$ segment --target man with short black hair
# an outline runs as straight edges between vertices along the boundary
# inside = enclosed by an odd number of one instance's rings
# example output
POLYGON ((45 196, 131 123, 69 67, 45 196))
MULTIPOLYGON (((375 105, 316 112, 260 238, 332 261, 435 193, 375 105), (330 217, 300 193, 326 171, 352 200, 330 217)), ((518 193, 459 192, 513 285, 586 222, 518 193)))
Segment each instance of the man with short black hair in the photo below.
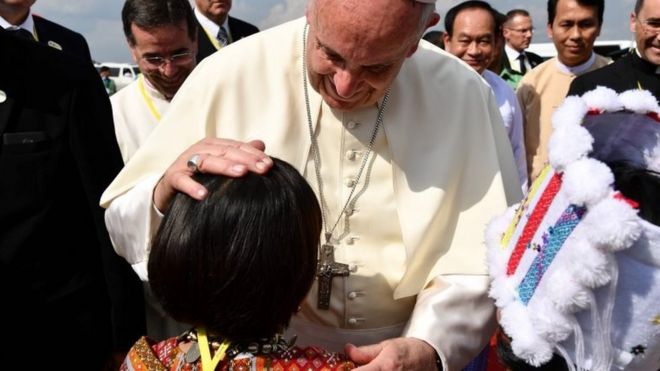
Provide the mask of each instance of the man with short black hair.
POLYGON ((195 8, 194 13, 197 20, 199 29, 198 40, 199 49, 197 55, 197 61, 200 62, 205 58, 221 48, 260 31, 257 27, 240 19, 230 16, 229 13, 232 6, 232 0, 195 0, 195 8))
POLYGON ((546 30, 549 38, 552 39, 559 55, 539 65, 522 79, 516 92, 524 115, 525 146, 527 153, 528 174, 532 182, 546 165, 548 160, 548 141, 552 132, 551 117, 555 109, 563 101, 573 79, 577 76, 604 66, 611 62, 609 59, 598 55, 593 52, 594 43, 601 31, 604 9, 604 0, 547 0, 548 20, 546 30))
POLYGON ((599 86, 605 86, 620 92, 632 89, 642 89, 650 91, 655 95, 656 99, 660 99, 660 0, 636 0, 634 11, 630 15, 630 29, 635 35, 636 47, 632 49, 624 56, 612 64, 578 77, 572 83, 568 95, 580 95, 599 86))
POLYGON ((468 0, 453 7, 445 14, 445 25, 446 33, 444 37, 445 49, 468 64, 486 80, 493 90, 512 149, 518 172, 521 187, 526 189, 527 179, 526 161, 522 129, 522 113, 514 92, 504 80, 487 68, 491 62, 495 49, 498 45, 497 38, 498 29, 496 23, 497 12, 486 2, 479 0, 468 0))
POLYGON ((111 97, 117 138, 125 164, 129 160, 157 125, 173 97, 196 65, 195 56, 197 52, 197 28, 192 9, 186 0, 127 0, 122 10, 123 30, 132 56, 141 72, 137 79, 111 97))

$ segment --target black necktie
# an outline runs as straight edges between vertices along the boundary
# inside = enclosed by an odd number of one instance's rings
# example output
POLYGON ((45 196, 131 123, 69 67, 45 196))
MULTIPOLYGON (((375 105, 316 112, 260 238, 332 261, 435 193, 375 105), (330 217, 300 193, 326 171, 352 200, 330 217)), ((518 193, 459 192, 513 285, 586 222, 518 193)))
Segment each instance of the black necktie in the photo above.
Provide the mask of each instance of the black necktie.
POLYGON ((15 36, 13 37, 18 37, 26 40, 35 41, 34 37, 33 37, 32 33, 22 28, 16 28, 14 29, 8 29, 6 30, 9 34, 15 36))
POLYGON ((225 26, 221 26, 219 30, 217 35, 217 39, 222 47, 228 45, 229 41, 228 33, 224 27, 225 26))
POLYGON ((525 55, 524 53, 520 53, 517 59, 519 60, 520 66, 520 71, 522 75, 526 74, 527 70, 525 62, 525 55))

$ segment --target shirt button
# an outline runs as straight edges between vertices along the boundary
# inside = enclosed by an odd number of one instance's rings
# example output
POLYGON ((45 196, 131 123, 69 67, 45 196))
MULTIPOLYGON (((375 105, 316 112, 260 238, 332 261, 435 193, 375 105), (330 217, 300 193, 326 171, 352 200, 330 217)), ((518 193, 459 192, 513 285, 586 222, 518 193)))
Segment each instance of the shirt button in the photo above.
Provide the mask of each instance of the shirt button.
POLYGON ((349 269, 351 273, 355 273, 357 272, 359 267, 358 266, 357 264, 353 264, 351 265, 350 265, 349 269))
POLYGON ((350 161, 354 161, 356 158, 356 151, 352 150, 347 150, 345 154, 345 159, 350 161))
POLYGON ((350 188, 354 187, 356 183, 354 178, 347 178, 345 181, 345 186, 350 188))
POLYGON ((349 294, 348 292, 348 297, 350 300, 354 300, 358 296, 357 292, 350 292, 349 294))
POLYGON ((352 120, 347 122, 347 128, 350 129, 354 129, 360 124, 352 120))
POLYGON ((350 325, 357 325, 358 321, 358 319, 356 318, 351 318, 347 320, 350 325))

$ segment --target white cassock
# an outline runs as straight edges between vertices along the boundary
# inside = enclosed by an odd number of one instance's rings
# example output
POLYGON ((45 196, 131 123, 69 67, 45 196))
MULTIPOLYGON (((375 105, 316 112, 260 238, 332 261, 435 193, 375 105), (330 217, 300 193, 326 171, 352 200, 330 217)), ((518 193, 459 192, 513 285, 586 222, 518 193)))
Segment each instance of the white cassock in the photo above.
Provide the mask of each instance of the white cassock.
POLYGON ((160 92, 150 85, 142 74, 137 79, 113 95, 110 99, 112 104, 113 116, 117 141, 125 164, 131 158, 157 125, 161 117, 169 107, 170 103, 160 92))
MULTIPOLYGON (((510 146, 494 98, 488 85, 474 72, 453 57, 422 41, 417 51, 404 64, 393 84, 370 166, 359 182, 356 193, 361 193, 354 211, 340 221, 335 233, 335 260, 349 264, 353 272, 349 277, 334 278, 330 310, 316 309, 316 285, 312 289, 300 313, 293 318, 290 332, 299 334, 299 344, 313 344, 340 351, 344 343, 367 344, 398 336, 420 337, 439 352, 446 370, 460 369, 483 348, 494 328, 494 305, 488 297, 483 231, 489 220, 522 197, 510 146)), ((100 203, 108 209, 105 219, 117 252, 144 274, 150 238, 161 219, 151 204, 153 188, 168 166, 186 149, 204 137, 221 137, 241 140, 260 139, 266 143, 267 153, 287 161, 298 168, 318 193, 306 113, 302 66, 304 19, 299 19, 242 40, 205 59, 185 82, 156 130, 105 192, 100 203)), ((350 112, 335 111, 322 102, 321 96, 308 85, 312 119, 318 136, 323 184, 329 223, 336 221, 355 179, 376 120, 377 106, 350 112)))

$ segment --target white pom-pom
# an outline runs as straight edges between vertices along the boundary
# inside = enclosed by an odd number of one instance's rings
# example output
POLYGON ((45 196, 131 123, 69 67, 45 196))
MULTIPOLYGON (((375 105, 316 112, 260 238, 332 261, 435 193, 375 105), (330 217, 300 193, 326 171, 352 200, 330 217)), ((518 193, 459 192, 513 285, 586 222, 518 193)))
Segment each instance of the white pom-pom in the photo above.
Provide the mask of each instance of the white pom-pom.
POLYGON ((644 90, 629 90, 624 92, 619 95, 619 100, 624 107, 628 110, 637 113, 645 114, 651 112, 656 112, 660 111, 657 100, 651 92, 644 90))
POLYGON ((572 333, 572 327, 567 315, 560 313, 553 304, 544 298, 535 297, 528 306, 530 315, 530 319, 533 324, 535 329, 540 336, 554 345, 568 338, 572 333))
POLYGON ((587 113, 589 108, 585 102, 580 97, 574 96, 568 96, 563 102, 555 111, 552 115, 551 120, 552 124, 555 129, 565 125, 581 125, 584 118, 587 113))
POLYGON ((556 129, 549 140, 549 160, 551 165, 558 171, 563 171, 567 165, 582 158, 592 151, 592 147, 594 139, 586 129, 582 126, 564 125, 556 129))
POLYGON ((495 300, 495 304, 498 308, 502 308, 506 307, 512 303, 516 299, 516 295, 515 290, 512 290, 505 277, 499 277, 492 280, 489 292, 489 297, 495 300))
POLYGON ((582 98, 590 109, 595 109, 602 112, 612 112, 619 111, 624 107, 618 98, 618 94, 613 90, 609 88, 601 86, 598 86, 597 88, 583 94, 582 98))
POLYGON ((562 186, 570 203, 580 206, 589 206, 599 201, 608 195, 611 189, 610 187, 614 180, 612 172, 606 165, 599 161, 589 158, 585 158, 569 164, 563 174, 562 182, 562 186))
POLYGON ((538 366, 549 361, 552 357, 552 346, 542 338, 538 336, 528 317, 527 310, 520 302, 514 302, 501 312, 500 322, 506 334, 512 338, 511 347, 514 354, 531 365, 538 366))
POLYGON ((641 233, 641 227, 637 211, 624 201, 608 197, 608 198, 590 208, 583 220, 584 226, 589 236, 589 239, 595 243, 601 248, 611 251, 618 251, 630 247, 634 241, 638 239, 641 233))
POLYGON ((554 282, 553 290, 547 290, 547 295, 557 309, 562 312, 567 313, 572 313, 585 308, 589 305, 589 295, 584 287, 570 277, 556 275, 548 277, 548 273, 543 279, 550 279, 550 282, 554 282))
MULTIPOLYGON (((584 238, 574 238, 570 246, 565 246, 566 259, 578 262, 581 264, 572 264, 568 270, 570 276, 580 284, 586 287, 593 288, 601 287, 609 282, 611 278, 610 269, 608 264, 608 260, 603 252, 594 246, 584 238)), ((578 226, 583 233, 587 233, 585 228, 578 226)), ((579 232, 577 229, 574 234, 579 232)))

